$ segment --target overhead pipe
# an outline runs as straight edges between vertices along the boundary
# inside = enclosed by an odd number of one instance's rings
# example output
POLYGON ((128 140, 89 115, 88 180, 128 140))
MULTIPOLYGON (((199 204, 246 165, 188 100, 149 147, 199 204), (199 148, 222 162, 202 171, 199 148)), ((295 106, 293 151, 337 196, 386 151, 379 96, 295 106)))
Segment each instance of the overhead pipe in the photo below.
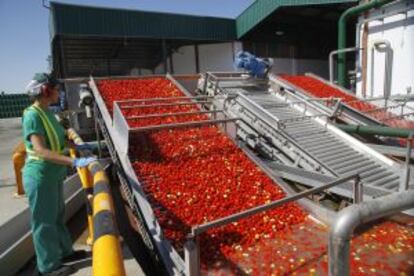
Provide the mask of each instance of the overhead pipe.
POLYGON ((348 133, 360 134, 365 135, 376 135, 388 137, 392 137, 407 138, 411 136, 414 131, 413 129, 397 128, 381 126, 369 126, 355 125, 335 124, 335 126, 344 131, 348 133))
POLYGON ((333 223, 332 226, 329 238, 328 252, 329 256, 329 276, 346 276, 350 274, 350 242, 353 233, 356 227, 374 220, 394 214, 400 211, 406 210, 414 207, 414 189, 402 192, 396 193, 368 201, 356 205, 352 205, 340 211, 333 223))
MULTIPOLYGON (((396 0, 374 0, 367 3, 352 7, 346 10, 341 16, 338 23, 338 50, 346 48, 346 28, 347 20, 352 17, 360 14, 373 8, 377 8, 382 6, 388 3, 395 1, 396 0)), ((340 53, 338 56, 338 84, 344 87, 346 79, 346 60, 345 53, 340 53)))

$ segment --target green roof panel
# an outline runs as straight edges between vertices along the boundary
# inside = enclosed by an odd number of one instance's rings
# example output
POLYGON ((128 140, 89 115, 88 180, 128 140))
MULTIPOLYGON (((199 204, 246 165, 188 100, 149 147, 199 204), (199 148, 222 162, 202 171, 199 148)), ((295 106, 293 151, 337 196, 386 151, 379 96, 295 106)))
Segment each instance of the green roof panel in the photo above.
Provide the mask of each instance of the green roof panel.
POLYGON ((277 8, 284 6, 296 6, 330 4, 341 3, 354 2, 358 2, 358 0, 256 0, 245 10, 236 18, 236 24, 237 38, 239 39, 274 12, 277 8))
POLYGON ((110 37, 133 37, 152 38, 175 39, 208 40, 217 41, 231 41, 236 39, 235 19, 208 17, 142 11, 102 8, 72 5, 53 2, 51 4, 51 17, 50 28, 51 40, 57 35, 101 36, 110 37))

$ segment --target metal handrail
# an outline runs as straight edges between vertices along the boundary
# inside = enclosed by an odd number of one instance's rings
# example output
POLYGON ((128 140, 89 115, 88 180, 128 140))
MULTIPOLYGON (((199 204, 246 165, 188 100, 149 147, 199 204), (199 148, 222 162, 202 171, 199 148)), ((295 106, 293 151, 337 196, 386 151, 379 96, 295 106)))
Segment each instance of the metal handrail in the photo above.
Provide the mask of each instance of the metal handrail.
POLYGON ((192 100, 197 99, 209 99, 214 98, 213 96, 201 95, 199 96, 190 96, 170 97, 165 97, 151 98, 141 99, 137 99, 119 100, 115 102, 120 103, 140 102, 158 102, 176 100, 183 100, 188 99, 192 100))
POLYGON ((314 118, 324 117, 329 119, 330 116, 326 114, 316 114, 314 115, 309 115, 296 117, 288 118, 280 120, 281 124, 282 123, 293 121, 297 121, 309 119, 314 118))
POLYGON ((212 104, 212 101, 199 101, 195 102, 180 102, 168 103, 156 104, 130 105, 124 106, 120 106, 121 109, 125 109, 142 108, 164 107, 171 106, 193 105, 202 104, 212 104))
POLYGON ((284 204, 299 200, 305 197, 325 190, 336 186, 350 180, 354 179, 354 203, 358 203, 362 201, 363 194, 359 174, 351 174, 326 184, 322 186, 313 188, 282 199, 277 200, 270 203, 251 208, 247 210, 200 225, 192 227, 192 229, 184 246, 185 253, 186 273, 188 276, 199 275, 200 264, 199 257, 199 246, 197 242, 197 236, 213 228, 223 226, 264 211, 278 207, 284 204))
MULTIPOLYGON (((345 176, 324 185, 310 189, 282 199, 274 201, 270 203, 261 205, 238 213, 203 224, 198 226, 192 227, 191 235, 196 236, 201 234, 212 228, 223 226, 239 220, 256 214, 264 211, 278 207, 284 204, 299 200, 305 197, 325 190, 336 186, 350 180, 355 179, 354 185, 357 186, 361 184, 358 174, 350 174, 352 175, 345 176)), ((359 194, 363 191, 359 190, 357 194, 354 195, 354 202, 360 201, 361 195, 359 194)))
MULTIPOLYGON (((333 114, 329 114, 327 110, 323 109, 322 107, 318 107, 311 104, 309 103, 313 101, 318 102, 323 102, 334 101, 336 102, 336 106, 338 107, 342 100, 341 98, 331 97, 333 98, 304 98, 299 96, 288 88, 283 88, 283 93, 287 94, 292 97, 296 99, 300 102, 304 102, 305 104, 304 113, 306 113, 308 107, 316 109, 320 112, 322 112, 320 114, 324 113, 330 117, 331 117, 336 113, 334 109, 333 114)), ((288 99, 285 95, 285 101, 289 100, 288 99)), ((327 106, 329 108, 327 104, 323 106, 327 106)))
POLYGON ((400 104, 398 104, 390 106, 380 107, 370 109, 366 110, 364 110, 364 113, 371 113, 379 111, 387 111, 389 109, 393 109, 397 108, 402 107, 406 104, 404 103, 400 104))
POLYGON ((170 129, 182 128, 191 127, 196 127, 206 125, 210 125, 224 123, 233 122, 237 120, 239 120, 239 118, 228 118, 228 119, 206 120, 198 121, 194 121, 179 123, 165 124, 157 125, 153 125, 141 127, 133 128, 129 129, 130 132, 134 132, 134 133, 138 132, 159 131, 157 130, 170 129))
POLYGON ((390 120, 396 119, 400 119, 408 116, 413 116, 414 114, 414 112, 410 113, 407 113, 399 115, 391 116, 380 120, 383 122, 390 120))
POLYGON ((185 112, 167 113, 159 113, 149 114, 138 116, 130 116, 124 117, 128 120, 143 119, 153 118, 172 117, 179 116, 192 115, 209 114, 220 113, 224 111, 222 110, 208 110, 204 111, 185 112))
POLYGON ((414 207, 414 190, 410 190, 388 195, 355 205, 350 206, 340 211, 332 225, 329 240, 328 252, 329 256, 329 276, 346 276, 350 274, 350 264, 349 260, 350 254, 350 243, 354 229, 358 226, 383 217, 414 207))
POLYGON ((334 65, 333 56, 338 54, 341 53, 352 52, 356 52, 362 50, 362 48, 354 47, 349 47, 351 48, 347 48, 335 50, 330 52, 329 57, 329 79, 332 84, 334 81, 334 65))

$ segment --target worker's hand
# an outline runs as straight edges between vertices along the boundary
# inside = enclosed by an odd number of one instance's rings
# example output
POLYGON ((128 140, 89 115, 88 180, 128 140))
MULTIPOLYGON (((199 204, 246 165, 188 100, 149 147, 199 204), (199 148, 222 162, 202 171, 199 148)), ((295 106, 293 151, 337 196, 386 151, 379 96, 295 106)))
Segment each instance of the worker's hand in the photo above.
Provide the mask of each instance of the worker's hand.
POLYGON ((83 144, 77 145, 76 143, 75 148, 75 150, 78 151, 82 151, 87 150, 92 152, 94 149, 94 147, 89 144, 85 143, 83 144))
POLYGON ((92 163, 93 162, 97 160, 95 157, 88 157, 84 158, 77 158, 73 160, 73 166, 79 168, 85 167, 92 163))

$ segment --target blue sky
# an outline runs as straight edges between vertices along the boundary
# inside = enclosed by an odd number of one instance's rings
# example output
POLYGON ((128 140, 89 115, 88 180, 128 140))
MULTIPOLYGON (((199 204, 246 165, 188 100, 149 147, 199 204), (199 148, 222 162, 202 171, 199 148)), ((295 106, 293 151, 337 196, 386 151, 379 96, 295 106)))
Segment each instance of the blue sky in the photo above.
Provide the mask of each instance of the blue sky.
MULTIPOLYGON (((50 53, 48 21, 48 10, 42 7, 42 0, 0 0, 0 91, 5 91, 8 93, 20 93, 24 92, 24 88, 35 72, 42 72, 48 70, 48 65, 47 58, 50 53)), ((131 9, 202 15, 234 18, 255 0, 139 0, 62 0, 57 2, 94 6, 113 7, 131 9)))

